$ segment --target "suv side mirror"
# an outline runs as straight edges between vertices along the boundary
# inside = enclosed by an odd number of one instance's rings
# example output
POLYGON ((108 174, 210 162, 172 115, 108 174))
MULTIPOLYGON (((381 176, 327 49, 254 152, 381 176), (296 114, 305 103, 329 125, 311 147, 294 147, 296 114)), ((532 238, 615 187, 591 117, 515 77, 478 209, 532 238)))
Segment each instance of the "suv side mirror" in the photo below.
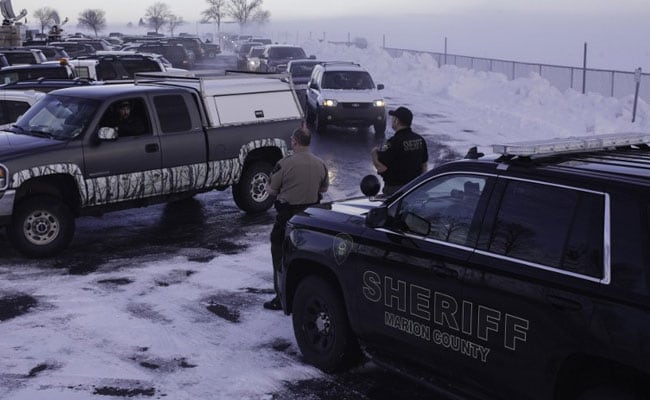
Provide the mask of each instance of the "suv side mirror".
POLYGON ((382 90, 384 89, 384 85, 382 84, 377 84, 377 90, 382 90))
POLYGON ((316 59, 316 56, 315 55, 311 55, 310 54, 309 59, 316 59))
POLYGON ((309 88, 316 90, 319 90, 318 84, 315 82, 311 82, 309 86, 309 88))
POLYGON ((385 226, 388 218, 388 210, 386 206, 380 206, 372 209, 366 214, 365 225, 369 227, 374 228, 385 226))

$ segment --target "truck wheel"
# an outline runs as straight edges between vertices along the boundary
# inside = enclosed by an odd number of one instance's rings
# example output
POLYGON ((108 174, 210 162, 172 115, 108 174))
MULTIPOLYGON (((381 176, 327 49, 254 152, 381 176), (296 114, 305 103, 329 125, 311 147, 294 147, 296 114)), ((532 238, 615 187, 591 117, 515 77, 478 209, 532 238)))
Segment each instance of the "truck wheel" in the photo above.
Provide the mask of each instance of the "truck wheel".
POLYGON ((39 195, 25 200, 17 206, 16 210, 11 223, 8 227, 8 236, 19 251, 28 257, 39 258, 55 255, 67 247, 73 236, 75 228, 74 216, 68 206, 55 196, 39 195))
POLYGON ((311 276, 304 279, 299 285, 296 291, 293 302, 293 323, 294 333, 299 347, 305 359, 309 363, 326 372, 334 372, 347 369, 359 363, 361 359, 361 352, 358 342, 351 329, 344 304, 341 295, 325 280, 316 276, 311 276))
POLYGON ((236 204, 239 208, 249 213, 256 213, 268 210, 273 205, 273 199, 266 190, 266 184, 270 182, 270 177, 273 166, 269 162, 259 161, 245 167, 239 182, 233 186, 233 197, 236 204))

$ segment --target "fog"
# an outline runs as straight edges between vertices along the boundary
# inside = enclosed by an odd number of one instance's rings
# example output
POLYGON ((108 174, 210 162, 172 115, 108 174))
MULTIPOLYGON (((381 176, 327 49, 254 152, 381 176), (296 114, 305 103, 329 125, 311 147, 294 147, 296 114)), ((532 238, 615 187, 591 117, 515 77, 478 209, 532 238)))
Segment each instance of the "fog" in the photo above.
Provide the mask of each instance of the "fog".
MULTIPOLYGON (((641 66, 645 72, 650 72, 650 50, 646 38, 650 37, 650 7, 634 15, 620 13, 606 16, 540 15, 496 11, 459 14, 413 16, 401 18, 357 18, 316 19, 297 21, 275 21, 251 31, 272 36, 274 40, 291 42, 308 37, 337 41, 342 41, 362 37, 377 44, 392 47, 443 52, 446 36, 448 53, 472 56, 557 65, 582 66, 584 43, 588 43, 587 67, 631 71, 641 66)), ((237 26, 225 26, 224 30, 238 31, 237 26)))

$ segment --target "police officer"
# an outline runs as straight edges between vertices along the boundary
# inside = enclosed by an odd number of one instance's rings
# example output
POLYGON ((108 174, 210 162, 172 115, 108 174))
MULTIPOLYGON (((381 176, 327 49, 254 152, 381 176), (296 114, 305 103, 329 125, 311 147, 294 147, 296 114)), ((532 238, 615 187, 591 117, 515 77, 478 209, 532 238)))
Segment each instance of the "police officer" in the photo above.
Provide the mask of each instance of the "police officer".
POLYGON ((282 159, 277 163, 271 175, 270 182, 266 189, 270 195, 276 196, 275 207, 277 211, 276 219, 270 235, 274 285, 276 296, 271 300, 264 303, 264 309, 277 310, 281 309, 281 304, 278 296, 277 283, 277 272, 281 266, 282 248, 285 232, 285 224, 292 216, 310 206, 319 202, 323 193, 327 191, 329 184, 328 171, 324 162, 309 151, 309 147, 311 139, 311 134, 304 124, 301 128, 295 130, 291 137, 291 143, 293 154, 282 159))
POLYGON ((411 130, 413 115, 407 107, 398 107, 397 109, 389 111, 389 115, 393 117, 392 122, 392 127, 395 133, 387 142, 383 148, 375 147, 372 151, 372 160, 377 171, 384 181, 383 194, 391 195, 404 185, 419 175, 427 171, 428 153, 426 142, 421 136, 411 130))

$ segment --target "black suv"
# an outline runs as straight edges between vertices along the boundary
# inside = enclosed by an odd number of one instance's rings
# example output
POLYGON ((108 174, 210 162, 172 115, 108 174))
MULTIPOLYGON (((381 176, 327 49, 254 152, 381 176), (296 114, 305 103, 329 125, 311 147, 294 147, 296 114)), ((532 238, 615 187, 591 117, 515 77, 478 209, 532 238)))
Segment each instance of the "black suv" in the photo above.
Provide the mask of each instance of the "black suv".
MULTIPOLYGON (((463 160, 448 163, 424 174, 387 199, 367 198, 312 207, 292 218, 287 225, 282 268, 278 281, 285 313, 292 313, 295 338, 306 360, 325 371, 335 371, 357 364, 362 350, 378 364, 412 376, 448 397, 491 399, 646 399, 650 393, 650 144, 650 135, 633 135, 610 135, 495 146, 499 156, 486 157, 474 150, 463 160)), ((376 194, 380 186, 376 180, 366 178, 361 182, 376 194)))

